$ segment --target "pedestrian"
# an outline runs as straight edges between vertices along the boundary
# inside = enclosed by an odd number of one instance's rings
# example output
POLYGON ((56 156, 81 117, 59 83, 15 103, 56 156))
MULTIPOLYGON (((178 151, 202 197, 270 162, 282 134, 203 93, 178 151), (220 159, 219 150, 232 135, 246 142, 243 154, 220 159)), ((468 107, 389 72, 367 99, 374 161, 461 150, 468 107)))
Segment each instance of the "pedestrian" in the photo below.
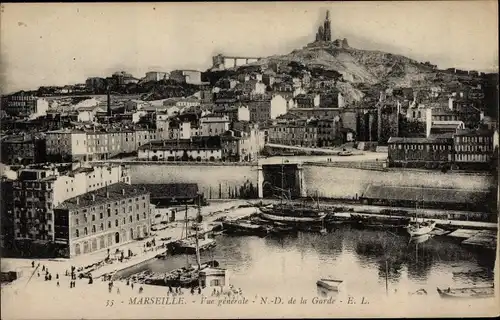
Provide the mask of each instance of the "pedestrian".
POLYGON ((40 277, 40 273, 38 271, 37 276, 40 277))
POLYGON ((139 293, 140 295, 143 291, 143 289, 142 285, 139 289, 139 293))
POLYGON ((45 271, 45 266, 43 264, 42 268, 42 272, 45 271))
POLYGON ((201 287, 198 287, 198 294, 201 294, 201 287))
POLYGON ((33 262, 32 260, 32 268, 34 268, 35 264, 34 260, 33 262))
POLYGON ((131 285, 131 289, 135 288, 134 287, 134 283, 132 281, 131 285))
POLYGON ((57 272, 56 275, 56 279, 59 279, 59 276, 57 272))
POLYGON ((48 275, 46 274, 44 278, 45 278, 45 281, 48 281, 48 275))
POLYGON ((172 293, 172 291, 173 291, 171 286, 169 284, 169 292, 172 293))
POLYGON ((61 286, 60 285, 59 281, 57 281, 57 287, 61 286))
POLYGON ((193 296, 194 293, 194 286, 193 288, 192 286, 190 291, 193 296))
POLYGON ((70 281, 70 288, 72 288, 72 281, 70 281))
POLYGON ((126 284, 128 287, 130 284, 130 282, 128 278, 126 284))
POLYGON ((120 290, 118 286, 117 289, 117 294, 120 294, 120 290))

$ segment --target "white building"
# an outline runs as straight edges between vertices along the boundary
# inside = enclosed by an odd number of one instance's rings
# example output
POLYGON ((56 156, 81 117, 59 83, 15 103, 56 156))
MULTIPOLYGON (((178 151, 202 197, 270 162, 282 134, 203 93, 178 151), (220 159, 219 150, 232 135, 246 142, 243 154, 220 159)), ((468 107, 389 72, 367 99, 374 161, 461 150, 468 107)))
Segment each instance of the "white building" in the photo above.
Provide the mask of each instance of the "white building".
POLYGON ((200 119, 200 135, 205 136, 216 136, 220 135, 229 130, 230 125, 230 121, 228 116, 208 116, 200 119))

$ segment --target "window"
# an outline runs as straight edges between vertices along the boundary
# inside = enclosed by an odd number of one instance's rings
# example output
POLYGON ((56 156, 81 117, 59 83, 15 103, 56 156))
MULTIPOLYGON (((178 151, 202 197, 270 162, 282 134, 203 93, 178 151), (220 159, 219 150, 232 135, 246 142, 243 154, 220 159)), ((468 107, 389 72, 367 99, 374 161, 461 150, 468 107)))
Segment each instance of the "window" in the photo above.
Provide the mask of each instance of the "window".
POLYGON ((140 219, 140 218, 139 214, 136 215, 137 221, 141 220, 140 219))
POLYGON ((111 221, 108 221, 108 229, 111 228, 111 221))
POLYGON ((93 214, 92 217, 92 221, 95 221, 95 214, 93 214))
POLYGON ((87 222, 88 222, 87 215, 84 215, 84 221, 87 222))
POLYGON ((123 217, 123 224, 126 224, 126 219, 127 218, 123 217))
POLYGON ((80 219, 76 218, 75 223, 78 227, 79 224, 79 220, 80 219))
POLYGON ((131 216, 129 216, 129 220, 131 224, 133 221, 133 217, 131 216))
POLYGON ((79 237, 79 231, 80 230, 76 229, 76 237, 79 237))
POLYGON ((119 225, 118 219, 116 219, 115 222, 115 226, 118 227, 119 225))
POLYGON ((104 225, 102 222, 100 225, 100 231, 103 231, 104 229, 104 225))
POLYGON ((118 215, 118 209, 115 209, 115 215, 118 215))
POLYGON ((94 225, 92 225, 92 233, 95 233, 96 231, 96 226, 94 225))
POLYGON ((147 215, 145 211, 143 214, 143 218, 146 219, 147 217, 147 215))
POLYGON ((88 235, 88 230, 86 226, 84 229, 84 236, 88 235))

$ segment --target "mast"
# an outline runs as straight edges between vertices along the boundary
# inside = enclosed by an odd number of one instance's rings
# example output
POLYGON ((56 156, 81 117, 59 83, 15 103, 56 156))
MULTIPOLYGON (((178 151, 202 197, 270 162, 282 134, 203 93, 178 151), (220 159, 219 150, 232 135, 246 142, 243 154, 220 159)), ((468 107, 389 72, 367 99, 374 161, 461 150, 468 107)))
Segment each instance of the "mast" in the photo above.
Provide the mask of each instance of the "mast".
MULTIPOLYGON (((195 236, 196 254, 198 268, 198 272, 199 272, 201 268, 200 253, 199 248, 198 229, 198 223, 196 223, 195 228, 195 236)), ((197 210, 197 221, 201 215, 200 198, 200 196, 198 196, 197 210)))
MULTIPOLYGON (((188 212, 187 202, 185 205, 185 228, 186 232, 185 237, 186 241, 188 238, 188 217, 187 210, 188 212)), ((186 254, 186 264, 189 268, 189 255, 186 254)))
POLYGON ((386 290, 386 294, 388 294, 388 262, 386 259, 385 264, 385 280, 386 290))
POLYGON ((283 198, 284 194, 283 196, 284 188, 284 167, 283 158, 280 160, 282 160, 281 167, 281 190, 282 194, 280 201, 281 207, 283 204, 283 198))

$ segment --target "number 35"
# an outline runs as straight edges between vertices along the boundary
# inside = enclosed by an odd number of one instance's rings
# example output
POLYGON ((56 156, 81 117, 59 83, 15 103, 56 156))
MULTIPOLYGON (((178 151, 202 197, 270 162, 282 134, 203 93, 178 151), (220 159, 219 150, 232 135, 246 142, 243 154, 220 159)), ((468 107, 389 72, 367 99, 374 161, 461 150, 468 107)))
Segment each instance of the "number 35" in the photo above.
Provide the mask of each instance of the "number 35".
POLYGON ((114 305, 114 300, 107 300, 106 307, 110 306, 108 307, 110 307, 114 305))

